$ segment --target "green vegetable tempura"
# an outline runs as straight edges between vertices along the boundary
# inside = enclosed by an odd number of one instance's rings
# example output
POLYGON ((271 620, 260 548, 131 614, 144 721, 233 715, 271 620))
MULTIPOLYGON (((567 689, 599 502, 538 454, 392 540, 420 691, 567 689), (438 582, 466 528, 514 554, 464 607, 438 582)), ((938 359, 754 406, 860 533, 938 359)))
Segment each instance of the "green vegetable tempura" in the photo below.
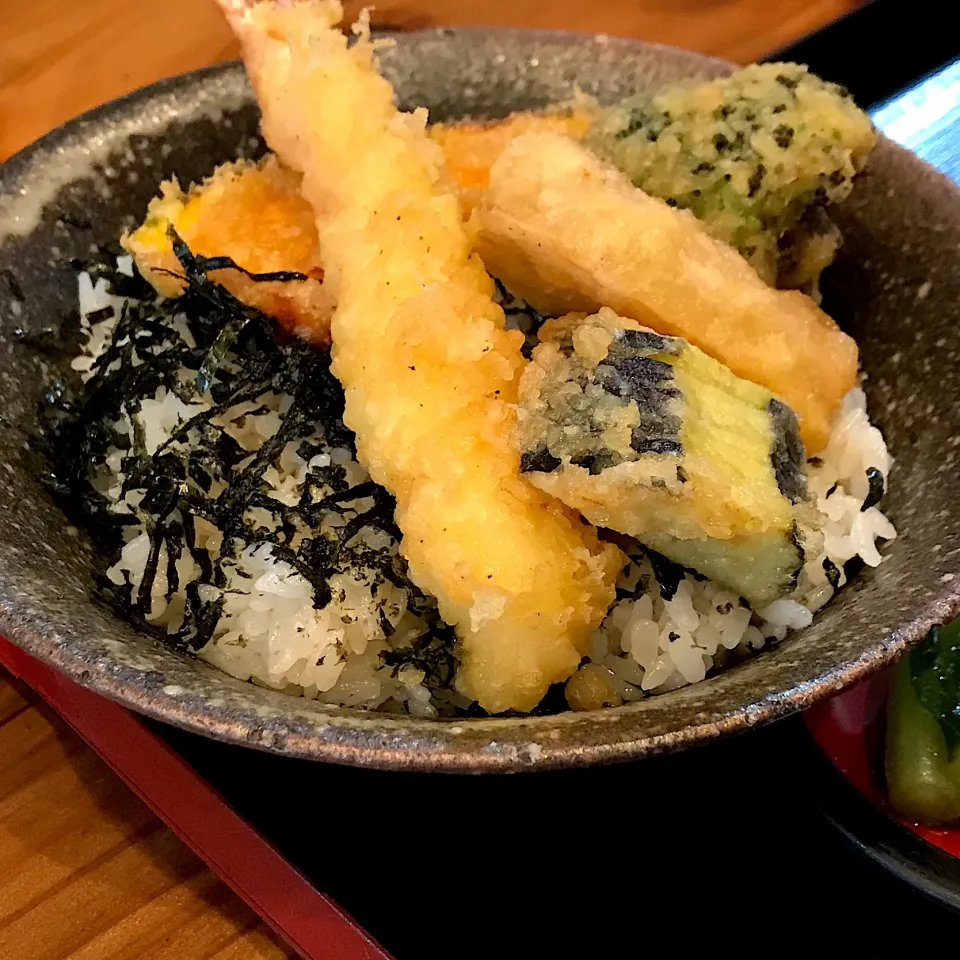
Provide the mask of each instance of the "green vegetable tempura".
POLYGON ((651 98, 640 95, 601 111, 586 139, 590 146, 625 172, 638 187, 698 216, 714 236, 736 247, 768 283, 783 287, 799 287, 812 282, 834 257, 840 237, 823 208, 846 198, 877 137, 871 122, 840 86, 822 81, 801 65, 779 63, 747 66, 728 77, 696 85, 671 86, 651 98))

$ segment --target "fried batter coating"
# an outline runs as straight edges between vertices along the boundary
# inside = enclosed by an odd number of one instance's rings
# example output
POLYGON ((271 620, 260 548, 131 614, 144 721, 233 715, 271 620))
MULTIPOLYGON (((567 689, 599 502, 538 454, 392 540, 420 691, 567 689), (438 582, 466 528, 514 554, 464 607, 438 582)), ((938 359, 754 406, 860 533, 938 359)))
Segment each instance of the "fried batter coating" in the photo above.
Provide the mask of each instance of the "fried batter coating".
POLYGON ((509 141, 523 133, 549 131, 580 139, 586 134, 592 119, 592 114, 583 109, 572 108, 566 109, 557 108, 541 112, 516 112, 501 120, 433 124, 428 130, 429 136, 442 146, 446 167, 457 184, 465 219, 477 205, 489 182, 490 169, 509 141))
POLYGON ((726 77, 699 83, 674 85, 652 95, 637 95, 599 112, 586 143, 625 172, 636 186, 698 216, 713 236, 736 247, 768 283, 788 288, 812 281, 836 253, 838 234, 814 213, 849 196, 855 175, 862 170, 878 136, 868 116, 857 107, 846 91, 811 74, 806 66, 789 63, 752 64, 726 77))
POLYGON ((805 555, 797 534, 799 520, 810 537, 820 521, 806 497, 805 458, 794 414, 764 388, 739 378, 681 338, 662 336, 605 308, 590 317, 574 314, 547 322, 540 330, 540 343, 521 379, 519 417, 521 465, 534 484, 581 512, 590 522, 631 536, 728 587, 760 607, 792 590, 805 555))
POLYGON ((438 598, 443 618, 456 626, 462 645, 457 687, 491 712, 532 709, 551 684, 571 676, 589 639, 614 597, 614 582, 624 558, 617 548, 599 542, 595 530, 521 477, 514 436, 522 335, 505 330, 503 313, 493 300, 493 284, 476 256, 438 146, 425 135, 425 113, 403 114, 395 110, 391 85, 374 70, 371 45, 363 35, 350 48, 336 27, 342 12, 337 2, 265 3, 233 9, 231 19, 262 109, 264 137, 284 163, 303 174, 302 190, 317 214, 323 265, 339 300, 332 324, 334 370, 346 389, 345 423, 356 432, 358 453, 374 479, 395 494, 404 555, 414 581, 438 598))
POLYGON ((241 161, 223 164, 209 178, 183 192, 175 180, 162 183, 160 196, 151 200, 145 221, 136 231, 121 238, 123 245, 134 258, 140 271, 163 296, 178 296, 182 291, 181 268, 174 254, 168 229, 171 225, 194 253, 209 257, 226 256, 251 273, 295 272, 307 275, 307 280, 255 281, 239 271, 227 269, 210 272, 211 279, 222 284, 239 299, 275 318, 282 326, 320 345, 329 345, 329 326, 334 304, 328 287, 322 283, 317 232, 312 208, 300 193, 300 176, 282 166, 272 155, 259 162, 241 161))
POLYGON ((796 412, 807 453, 815 453, 825 445, 833 418, 845 394, 856 384, 858 347, 805 294, 771 289, 733 248, 713 239, 690 213, 674 209, 634 187, 627 178, 576 141, 551 133, 528 133, 510 141, 492 169, 489 187, 478 210, 480 229, 478 249, 491 272, 543 314, 554 316, 606 306, 663 334, 683 337, 743 378, 765 386, 796 412))

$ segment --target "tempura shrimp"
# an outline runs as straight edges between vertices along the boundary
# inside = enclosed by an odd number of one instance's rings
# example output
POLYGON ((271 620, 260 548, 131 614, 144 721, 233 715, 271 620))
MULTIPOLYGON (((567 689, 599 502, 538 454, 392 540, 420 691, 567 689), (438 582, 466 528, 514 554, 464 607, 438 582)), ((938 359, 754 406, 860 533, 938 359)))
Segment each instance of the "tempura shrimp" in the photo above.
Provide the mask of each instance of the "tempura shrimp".
POLYGON ((473 239, 463 221, 457 194, 443 167, 442 150, 425 133, 426 112, 402 113, 394 107, 392 86, 377 73, 364 29, 351 47, 336 28, 342 9, 334 0, 249 5, 220 0, 243 47, 244 58, 262 109, 264 137, 283 163, 303 175, 302 190, 317 216, 322 266, 339 304, 332 320, 333 368, 346 390, 345 423, 356 433, 358 454, 374 478, 395 495, 403 550, 414 582, 437 597, 443 618, 455 626, 462 642, 457 687, 491 712, 532 709, 552 683, 565 680, 576 670, 589 638, 614 598, 614 582, 624 560, 619 550, 598 540, 596 530, 521 477, 514 437, 522 335, 505 329, 492 282, 472 249, 473 239))

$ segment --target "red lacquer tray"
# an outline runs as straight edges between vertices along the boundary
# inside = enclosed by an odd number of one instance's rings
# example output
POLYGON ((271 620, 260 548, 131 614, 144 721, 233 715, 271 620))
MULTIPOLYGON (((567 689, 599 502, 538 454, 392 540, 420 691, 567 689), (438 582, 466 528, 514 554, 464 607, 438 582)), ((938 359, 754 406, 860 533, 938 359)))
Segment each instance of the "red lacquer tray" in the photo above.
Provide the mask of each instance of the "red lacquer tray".
POLYGON ((960 829, 930 827, 914 823, 898 815, 887 803, 883 771, 883 744, 888 675, 883 674, 871 678, 807 711, 804 720, 817 745, 869 805, 888 822, 887 830, 880 825, 878 817, 852 805, 845 805, 843 813, 836 817, 838 827, 867 854, 925 893, 954 908, 960 909, 960 829))

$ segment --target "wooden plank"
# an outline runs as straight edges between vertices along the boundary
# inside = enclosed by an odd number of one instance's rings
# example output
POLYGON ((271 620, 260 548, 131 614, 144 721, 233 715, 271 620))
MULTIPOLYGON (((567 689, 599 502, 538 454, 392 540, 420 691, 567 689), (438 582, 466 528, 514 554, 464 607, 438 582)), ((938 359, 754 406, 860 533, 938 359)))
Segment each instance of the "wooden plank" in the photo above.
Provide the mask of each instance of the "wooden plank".
POLYGON ((0 805, 0 881, 0 923, 42 899, 78 873, 110 858, 124 845, 137 841, 160 827, 159 821, 141 803, 132 803, 129 793, 111 772, 106 770, 92 753, 84 749, 77 751, 72 762, 64 760, 0 805))
POLYGON ((208 871, 203 871, 128 915, 70 955, 70 960, 137 960, 146 954, 158 960, 180 960, 184 957, 214 957, 242 945, 248 957, 258 934, 262 941, 255 956, 287 957, 285 948, 263 936, 259 922, 252 918, 237 898, 208 871))
POLYGON ((236 46, 215 4, 196 0, 86 0, 82 3, 69 3, 64 0, 37 0, 26 4, 4 3, 4 26, 0 38, 0 158, 7 155, 76 114, 119 95, 164 77, 236 56, 236 46))
POLYGON ((0 682, 0 726, 23 711, 32 703, 38 702, 35 694, 27 693, 11 683, 0 682))
MULTIPOLYGON (((748 62, 813 30, 860 5, 861 0, 659 0, 612 0, 591 4, 573 0, 554 0, 550 4, 537 0, 494 0, 480 5, 473 0, 377 0, 372 17, 373 23, 407 29, 446 25, 509 26, 605 33, 671 44, 739 62, 748 62)), ((344 5, 349 14, 355 14, 365 3, 349 2, 344 5)))
POLYGON ((78 740, 68 736, 65 742, 58 742, 57 735, 41 712, 35 707, 17 714, 0 727, 0 803, 44 774, 47 770, 75 752, 81 746, 78 740))
POLYGON ((48 708, 11 686, 0 673, 0 709, 8 719, 0 725, 0 957, 11 960, 189 960, 218 957, 222 960, 278 960, 294 956, 232 892, 201 863, 48 708))

